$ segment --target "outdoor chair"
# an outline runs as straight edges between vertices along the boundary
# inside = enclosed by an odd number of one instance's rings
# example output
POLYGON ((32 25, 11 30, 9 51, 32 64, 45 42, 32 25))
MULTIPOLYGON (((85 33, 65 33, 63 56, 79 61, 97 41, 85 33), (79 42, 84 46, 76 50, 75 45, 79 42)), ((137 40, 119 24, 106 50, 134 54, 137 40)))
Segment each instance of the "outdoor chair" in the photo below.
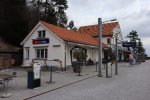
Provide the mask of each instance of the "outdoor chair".
POLYGON ((11 83, 11 86, 14 80, 17 87, 17 81, 16 80, 17 74, 16 70, 12 69, 5 69, 0 71, 11 75, 12 75, 12 77, 8 79, 11 83))
POLYGON ((3 81, 0 80, 0 86, 2 86, 3 88, 4 84, 3 81))
POLYGON ((5 85, 1 80, 0 83, 0 94, 5 85))
POLYGON ((17 88, 17 83, 16 76, 17 78, 17 73, 18 72, 14 71, 12 73, 12 78, 10 78, 11 84, 11 86, 14 80, 16 86, 17 88))

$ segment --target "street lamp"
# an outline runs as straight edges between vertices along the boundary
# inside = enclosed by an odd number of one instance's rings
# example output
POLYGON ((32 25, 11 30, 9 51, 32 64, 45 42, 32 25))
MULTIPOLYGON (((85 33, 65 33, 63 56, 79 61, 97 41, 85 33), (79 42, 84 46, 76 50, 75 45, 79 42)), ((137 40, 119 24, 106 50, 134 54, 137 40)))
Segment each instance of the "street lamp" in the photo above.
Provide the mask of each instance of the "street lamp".
POLYGON ((98 55, 99 55, 98 68, 98 77, 102 77, 102 22, 101 18, 98 18, 98 46, 99 50, 98 55))
POLYGON ((114 36, 116 37, 115 44, 116 44, 115 47, 116 45, 115 50, 116 54, 115 63, 116 61, 115 70, 115 75, 118 75, 118 34, 120 33, 118 33, 114 36))
MULTIPOLYGON (((98 18, 98 56, 99 54, 98 58, 99 56, 98 67, 98 77, 102 77, 102 20, 101 18, 98 18)), ((116 19, 110 19, 112 20, 104 21, 103 23, 106 22, 112 21, 116 21, 116 19)))
POLYGON ((115 75, 118 75, 118 35, 120 32, 119 27, 117 27, 113 30, 115 34, 115 51, 116 55, 115 60, 115 75))

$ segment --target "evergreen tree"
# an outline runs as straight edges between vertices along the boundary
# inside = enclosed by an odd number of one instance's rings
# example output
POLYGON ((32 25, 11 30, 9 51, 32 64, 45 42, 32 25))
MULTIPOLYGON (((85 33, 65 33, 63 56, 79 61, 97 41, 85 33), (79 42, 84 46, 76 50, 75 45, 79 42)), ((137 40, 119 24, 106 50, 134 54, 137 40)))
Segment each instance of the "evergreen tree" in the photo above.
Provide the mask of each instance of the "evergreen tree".
POLYGON ((58 19, 57 18, 56 10, 51 0, 49 1, 50 0, 46 0, 45 3, 44 1, 42 5, 43 9, 39 11, 41 11, 41 19, 39 19, 45 21, 54 25, 58 25, 57 22, 58 19))
POLYGON ((141 39, 137 39, 139 40, 137 43, 136 52, 138 56, 138 57, 140 60, 143 56, 144 58, 145 52, 145 50, 141 41, 141 39))
POLYGON ((136 42, 137 38, 138 40, 138 35, 136 31, 132 30, 129 34, 129 35, 126 36, 130 39, 130 42, 136 42))
POLYGON ((45 13, 44 18, 43 20, 55 25, 57 25, 61 27, 65 27, 67 24, 67 19, 68 21, 65 11, 68 7, 67 2, 66 0, 49 0, 51 1, 47 0, 46 0, 44 5, 45 9, 45 13))
POLYGON ((20 43, 33 27, 41 20, 45 21, 52 24, 61 26, 62 27, 66 27, 67 21, 68 20, 66 15, 65 11, 68 7, 67 2, 67 0, 0 0, 0 37, 9 42, 12 44, 19 45, 20 43))
POLYGON ((140 38, 138 36, 137 32, 133 30, 129 33, 130 34, 126 36, 130 39, 130 42, 136 42, 136 46, 137 47, 133 48, 133 52, 136 57, 137 55, 137 60, 141 59, 142 56, 145 55, 145 50, 142 43, 140 38))
POLYGON ((41 14, 40 10, 42 9, 41 4, 42 6, 42 1, 40 0, 29 0, 25 1, 27 2, 27 12, 28 16, 27 17, 29 21, 28 22, 28 32, 30 32, 33 28, 41 19, 41 14))
POLYGON ((56 11, 57 23, 59 26, 64 27, 67 25, 67 19, 68 21, 65 11, 68 7, 67 2, 67 0, 52 0, 52 5, 53 3, 54 8, 56 8, 56 11))
POLYGON ((29 5, 27 5, 31 8, 28 10, 30 10, 29 12, 38 16, 35 17, 37 17, 33 23, 37 23, 40 20, 45 21, 52 24, 62 27, 65 27, 67 23, 67 19, 68 21, 65 11, 68 7, 67 2, 66 0, 30 0, 29 3, 29 5), (31 12, 33 11, 34 13, 31 12))
POLYGON ((15 45, 19 45, 20 43, 23 39, 27 33, 27 24, 28 22, 26 12, 26 1, 24 0, 0 0, 0 24, 1 28, 0 31, 0 35, 5 41, 10 42, 10 43, 15 45))

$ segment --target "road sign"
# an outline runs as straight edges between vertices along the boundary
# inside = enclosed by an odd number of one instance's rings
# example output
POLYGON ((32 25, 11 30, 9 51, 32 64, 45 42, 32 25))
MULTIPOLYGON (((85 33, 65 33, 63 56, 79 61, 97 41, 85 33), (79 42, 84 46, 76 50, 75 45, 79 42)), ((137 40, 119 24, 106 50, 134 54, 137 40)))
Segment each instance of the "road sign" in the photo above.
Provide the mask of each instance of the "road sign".
POLYGON ((136 47, 136 42, 123 42, 122 46, 125 47, 136 47))

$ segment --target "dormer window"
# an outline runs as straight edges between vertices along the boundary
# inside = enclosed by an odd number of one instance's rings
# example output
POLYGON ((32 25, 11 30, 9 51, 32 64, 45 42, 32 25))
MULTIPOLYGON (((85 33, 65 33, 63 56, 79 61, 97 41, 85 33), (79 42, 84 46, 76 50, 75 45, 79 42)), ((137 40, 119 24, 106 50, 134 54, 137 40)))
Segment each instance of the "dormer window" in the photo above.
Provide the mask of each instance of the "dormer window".
POLYGON ((45 38, 45 30, 41 30, 39 31, 38 32, 38 38, 45 38))

